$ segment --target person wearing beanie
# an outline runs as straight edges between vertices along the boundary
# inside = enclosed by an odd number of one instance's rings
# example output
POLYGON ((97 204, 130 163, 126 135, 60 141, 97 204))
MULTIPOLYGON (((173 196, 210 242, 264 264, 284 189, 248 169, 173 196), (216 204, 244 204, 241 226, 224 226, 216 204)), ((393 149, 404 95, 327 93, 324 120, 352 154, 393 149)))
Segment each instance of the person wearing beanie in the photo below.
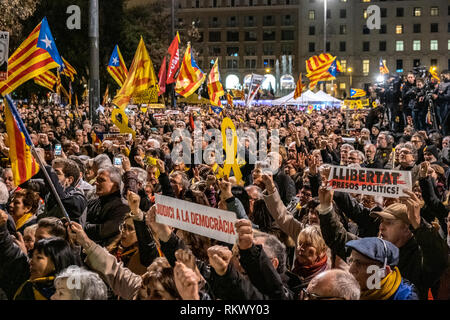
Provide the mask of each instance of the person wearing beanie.
POLYGON ((349 260, 350 267, 349 271, 357 280, 361 288, 360 300, 419 300, 417 290, 415 286, 407 280, 403 278, 397 266, 399 259, 399 249, 388 241, 374 237, 369 237, 350 241, 346 243, 346 247, 352 250, 349 260))

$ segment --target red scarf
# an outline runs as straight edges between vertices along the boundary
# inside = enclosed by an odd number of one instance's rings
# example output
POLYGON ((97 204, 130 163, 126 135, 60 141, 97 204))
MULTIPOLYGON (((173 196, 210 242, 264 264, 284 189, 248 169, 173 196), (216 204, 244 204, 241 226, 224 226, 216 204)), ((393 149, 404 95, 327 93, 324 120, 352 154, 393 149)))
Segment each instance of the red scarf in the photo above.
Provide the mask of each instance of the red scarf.
POLYGON ((297 259, 295 259, 294 266, 294 270, 293 268, 292 272, 302 277, 307 281, 308 281, 314 277, 319 273, 324 272, 327 268, 327 261, 328 257, 325 253, 324 257, 314 264, 313 265, 305 266, 300 265, 297 259))

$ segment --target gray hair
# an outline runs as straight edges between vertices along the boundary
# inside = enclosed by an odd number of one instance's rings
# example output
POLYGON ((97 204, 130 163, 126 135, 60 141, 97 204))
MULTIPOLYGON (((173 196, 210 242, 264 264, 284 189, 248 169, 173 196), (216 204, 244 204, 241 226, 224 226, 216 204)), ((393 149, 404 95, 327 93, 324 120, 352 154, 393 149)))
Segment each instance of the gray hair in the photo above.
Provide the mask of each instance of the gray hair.
POLYGON ((349 144, 345 143, 341 145, 341 150, 344 149, 349 149, 349 151, 350 151, 354 150, 354 146, 353 146, 349 144))
POLYGON ((141 168, 137 167, 132 167, 131 170, 133 172, 136 174, 138 182, 139 183, 140 183, 143 187, 146 183, 148 175, 147 171, 141 168))
POLYGON ((353 275, 348 272, 341 270, 336 270, 335 274, 336 278, 335 283, 335 288, 338 297, 341 297, 347 300, 360 300, 360 288, 359 284, 353 275))
POLYGON ((8 201, 9 197, 9 193, 7 187, 5 183, 0 181, 0 204, 6 204, 8 201))
POLYGON ((55 286, 58 281, 66 280, 67 286, 71 293, 71 300, 107 300, 107 288, 105 284, 97 273, 73 265, 68 267, 59 273, 54 280, 55 286))
POLYGON ((277 273, 281 274, 285 273, 286 269, 286 259, 287 261, 286 247, 278 238, 272 235, 262 232, 255 230, 254 233, 254 239, 261 238, 265 239, 263 248, 266 254, 270 258, 277 258, 279 263, 277 269, 277 273))
POLYGON ((118 186, 121 191, 122 189, 122 180, 121 169, 111 165, 109 165, 99 170, 98 173, 99 174, 102 172, 108 172, 109 174, 110 180, 118 186))
POLYGON ((361 163, 363 163, 366 159, 365 154, 358 150, 350 150, 349 153, 350 156, 350 153, 356 153, 359 158, 361 163))
POLYGON ((319 281, 323 281, 330 280, 327 283, 332 295, 337 298, 342 298, 346 300, 360 300, 360 285, 352 274, 346 271, 338 269, 332 269, 323 272, 318 275, 312 279, 309 285, 313 288, 318 285, 319 281), (331 281, 330 276, 334 276, 331 281))
POLYGON ((401 148, 405 148, 410 150, 411 151, 414 158, 416 161, 418 158, 418 152, 413 143, 409 142, 404 142, 406 143, 400 144, 400 146, 396 148, 396 151, 399 152, 401 148))
POLYGON ((93 160, 94 169, 95 168, 98 172, 99 170, 100 169, 104 167, 111 166, 112 166, 112 163, 110 158, 105 154, 99 154, 101 155, 97 155, 93 160))

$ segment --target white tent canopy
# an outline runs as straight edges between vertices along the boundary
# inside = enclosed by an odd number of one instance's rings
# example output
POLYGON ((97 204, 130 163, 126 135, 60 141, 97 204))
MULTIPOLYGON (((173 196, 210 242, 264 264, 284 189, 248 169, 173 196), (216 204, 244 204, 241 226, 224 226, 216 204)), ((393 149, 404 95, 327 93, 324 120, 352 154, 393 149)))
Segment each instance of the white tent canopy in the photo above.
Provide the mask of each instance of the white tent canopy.
POLYGON ((316 94, 315 93, 316 97, 320 98, 320 101, 325 102, 343 102, 340 100, 335 98, 328 94, 327 94, 321 90, 319 90, 316 94))

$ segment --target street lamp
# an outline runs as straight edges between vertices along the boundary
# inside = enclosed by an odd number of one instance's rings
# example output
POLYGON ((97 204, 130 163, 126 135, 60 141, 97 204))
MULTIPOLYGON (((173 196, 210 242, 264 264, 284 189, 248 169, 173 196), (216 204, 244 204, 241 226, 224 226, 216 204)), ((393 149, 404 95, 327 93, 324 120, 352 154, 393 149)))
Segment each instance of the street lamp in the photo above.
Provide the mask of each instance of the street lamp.
POLYGON ((326 23, 327 17, 327 0, 324 0, 324 49, 323 49, 325 54, 326 52, 326 46, 327 32, 326 27, 327 21, 326 23))
POLYGON ((266 73, 270 73, 270 68, 266 68, 265 72, 266 70, 266 73))
POLYGON ((348 68, 347 71, 350 75, 350 90, 352 86, 352 70, 353 72, 352 68, 348 68))

